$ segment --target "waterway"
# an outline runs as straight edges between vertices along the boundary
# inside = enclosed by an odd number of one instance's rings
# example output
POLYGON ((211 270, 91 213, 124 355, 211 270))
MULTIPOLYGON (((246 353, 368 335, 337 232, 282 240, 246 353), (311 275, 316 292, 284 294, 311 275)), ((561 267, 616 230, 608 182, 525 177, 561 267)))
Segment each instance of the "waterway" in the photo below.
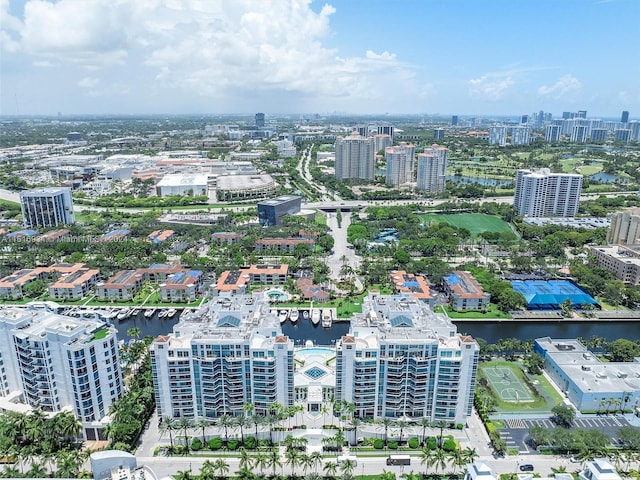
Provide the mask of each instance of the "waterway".
MULTIPOLYGON (((502 338, 516 338, 525 340, 548 336, 555 338, 574 338, 579 337, 588 338, 595 335, 610 341, 622 338, 633 340, 640 338, 640 321, 605 321, 571 322, 564 321, 534 322, 519 321, 489 322, 480 320, 472 321, 455 322, 459 332, 483 339, 490 343, 496 343, 502 338)), ((334 322, 330 328, 325 328, 320 325, 313 325, 310 320, 299 319, 294 325, 288 320, 282 324, 283 333, 293 339, 296 346, 304 346, 306 341, 310 340, 316 345, 332 345, 349 331, 349 322, 334 322)), ((174 325, 178 322, 178 314, 171 318, 158 318, 156 313, 152 318, 147 318, 140 314, 121 321, 113 321, 119 333, 119 338, 126 339, 128 329, 135 327, 140 328, 143 336, 156 336, 171 333, 174 325)))

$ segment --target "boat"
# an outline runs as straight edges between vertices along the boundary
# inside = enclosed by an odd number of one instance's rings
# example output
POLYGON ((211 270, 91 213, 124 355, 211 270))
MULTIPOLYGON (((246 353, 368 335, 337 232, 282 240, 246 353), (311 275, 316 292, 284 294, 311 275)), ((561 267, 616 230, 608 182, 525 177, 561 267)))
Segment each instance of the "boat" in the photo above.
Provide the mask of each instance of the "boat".
POLYGON ((128 317, 130 313, 130 309, 126 308, 124 308, 120 310, 116 316, 117 320, 122 320, 128 317))
POLYGON ((279 312, 279 317, 280 323, 284 323, 286 320, 288 316, 288 312, 286 310, 282 310, 280 311, 279 312))
POLYGON ((331 312, 329 309, 324 309, 322 315, 322 326, 326 328, 327 328, 331 327, 332 323, 331 312))
POLYGON ((321 317, 320 313, 320 309, 313 309, 311 315, 311 320, 314 325, 316 325, 320 323, 320 319, 321 317))
POLYGON ((290 310, 289 317, 289 318, 293 324, 294 323, 298 320, 299 316, 299 310, 295 308, 294 308, 290 310))
POLYGON ((139 308, 135 308, 131 310, 130 316, 137 316, 139 313, 140 309, 139 308))
POLYGON ((159 318, 165 318, 167 315, 169 310, 163 309, 159 312, 158 317, 159 318))
POLYGON ((144 313, 144 316, 147 318, 151 318, 155 312, 156 311, 155 308, 147 308, 144 313))
POLYGON ((302 313, 302 316, 304 320, 308 320, 309 318, 309 312, 306 310, 305 309, 302 313))
POLYGON ((173 317, 177 312, 177 310, 176 309, 172 307, 167 310, 167 312, 166 316, 169 318, 173 317))

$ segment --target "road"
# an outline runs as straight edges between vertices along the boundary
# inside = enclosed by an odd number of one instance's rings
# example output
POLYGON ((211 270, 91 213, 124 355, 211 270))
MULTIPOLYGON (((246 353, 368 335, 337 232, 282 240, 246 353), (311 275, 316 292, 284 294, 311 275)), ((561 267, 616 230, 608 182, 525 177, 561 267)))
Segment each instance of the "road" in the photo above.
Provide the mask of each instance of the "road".
POLYGON ((336 213, 329 212, 327 215, 327 224, 330 229, 330 234, 334 239, 334 253, 327 258, 327 264, 331 270, 331 278, 335 281, 339 281, 341 276, 340 273, 343 263, 343 259, 355 272, 359 269, 362 258, 356 254, 354 249, 348 248, 347 235, 347 229, 350 224, 351 212, 341 212, 342 219, 339 227, 336 213))

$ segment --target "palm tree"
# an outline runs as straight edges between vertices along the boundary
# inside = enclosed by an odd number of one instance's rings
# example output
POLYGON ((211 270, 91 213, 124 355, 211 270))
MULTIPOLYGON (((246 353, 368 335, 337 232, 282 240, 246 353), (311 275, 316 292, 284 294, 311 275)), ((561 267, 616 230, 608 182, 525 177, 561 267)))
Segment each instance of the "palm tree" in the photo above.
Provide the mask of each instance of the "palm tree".
POLYGON ((137 327, 132 327, 127 330, 127 336, 138 339, 141 335, 141 329, 137 327))
POLYGON ((57 414, 54 418, 56 431, 56 436, 61 436, 64 442, 68 443, 69 439, 77 438, 83 428, 77 417, 71 411, 64 411, 57 414))
POLYGON ((430 466, 433 465, 434 459, 434 455, 433 451, 426 447, 424 447, 420 455, 420 459, 421 465, 425 465, 426 463, 425 475, 427 475, 430 466))
POLYGON ((44 412, 41 410, 36 409, 29 413, 27 418, 26 431, 26 437, 30 442, 35 443, 40 442, 47 432, 46 431, 45 425, 47 418, 44 412))
POLYGON ((224 436, 226 442, 228 439, 228 431, 229 427, 231 427, 233 422, 233 418, 226 414, 224 414, 218 418, 217 423, 218 428, 223 428, 224 430, 224 436))
POLYGON ((466 447, 462 452, 463 457, 466 464, 471 464, 475 462, 479 457, 476 448, 466 447))
POLYGON ((408 427, 409 423, 406 420, 401 419, 397 420, 396 425, 399 429, 399 442, 397 443, 402 443, 404 429, 408 427))
POLYGON ((378 422, 383 426, 384 430, 384 442, 386 448, 388 441, 388 431, 395 423, 395 422, 392 418, 388 417, 384 417, 383 419, 378 422))
POLYGON ((241 469, 246 468, 251 469, 253 466, 253 460, 249 453, 248 452, 244 447, 241 447, 240 450, 239 462, 239 466, 241 469))
POLYGON ((358 444, 358 429, 362 424, 362 420, 356 417, 355 417, 351 419, 351 424, 354 430, 355 444, 356 448, 358 444))
POLYGON ((323 403, 321 407, 321 413, 323 416, 323 424, 326 425, 326 415, 329 413, 329 409, 326 403, 323 403))
POLYGON ((314 462, 310 455, 304 454, 304 453, 300 455, 300 463, 303 468, 303 471, 305 475, 306 476, 308 469, 313 468, 314 464, 314 462))
POLYGON ((202 433, 202 444, 206 446, 206 439, 205 434, 206 428, 208 428, 211 424, 209 420, 203 417, 199 419, 197 419, 199 420, 192 425, 194 426, 192 427, 201 429, 202 433))
POLYGON ((447 422, 443 420, 438 420, 435 426, 440 429, 440 433, 438 439, 438 447, 441 448, 442 446, 443 431, 447 426, 447 422))
POLYGON ((343 462, 341 466, 342 473, 346 476, 351 476, 353 473, 354 469, 356 465, 355 465, 354 461, 351 460, 347 458, 343 462))
POLYGON ((264 470, 269 467, 270 463, 270 459, 269 459, 268 455, 265 454, 261 452, 259 452, 254 458, 255 466, 259 468, 261 476, 262 475, 263 475, 264 470))
POLYGON ((177 472, 172 477, 176 480, 192 480, 193 478, 191 471, 186 469, 177 472))
POLYGON ((444 472, 448 462, 448 453, 441 448, 437 448, 437 449, 433 451, 433 464, 436 470, 436 475, 440 469, 444 472))
POLYGON ((258 414, 254 414, 249 417, 250 422, 254 425, 255 429, 255 435, 256 441, 258 438, 258 426, 263 424, 265 419, 264 416, 258 414))
POLYGON ((337 464, 333 462, 325 462, 324 466, 323 467, 323 471, 325 475, 325 478, 335 478, 335 476, 337 472, 337 464))
POLYGON ((213 470, 217 473, 219 478, 223 479, 229 471, 229 464, 224 459, 220 458, 217 458, 213 463, 213 470))
POLYGON ((272 448, 269 453, 268 456, 269 463, 272 468, 274 478, 276 474, 276 470, 278 467, 282 467, 282 463, 280 460, 279 452, 277 448, 272 448))
POLYGON ((30 478, 44 478, 49 476, 49 472, 42 463, 32 460, 30 463, 30 468, 25 475, 30 478))
POLYGON ((177 428, 183 431, 184 435, 184 441, 185 451, 188 456, 189 451, 188 430, 192 428, 193 424, 192 420, 186 417, 180 417, 177 422, 177 428))
POLYGON ((79 451, 68 451, 62 450, 56 453, 56 472, 55 476, 65 478, 76 478, 80 466, 82 461, 79 451))
POLYGON ((422 427, 422 444, 426 446, 426 428, 431 426, 431 423, 429 418, 425 417, 421 417, 417 422, 417 425, 422 427))
POLYGON ((200 480, 213 480, 215 477, 215 464, 211 460, 207 460, 201 465, 200 472, 199 476, 200 480))
POLYGON ((252 416, 255 412, 254 411, 254 407, 252 403, 250 402, 246 402, 243 406, 243 411, 245 412, 245 416, 248 417, 252 416))
POLYGON ((236 478, 240 480, 251 480, 255 478, 255 475, 250 468, 246 467, 242 467, 244 468, 240 468, 240 470, 236 471, 236 478))
POLYGON ((323 456, 321 452, 317 451, 315 451, 309 455, 310 460, 311 458, 312 467, 317 470, 320 465, 321 465, 323 460, 323 456))
POLYGON ((296 449, 291 449, 286 451, 285 456, 287 462, 290 466, 292 471, 292 475, 295 477, 296 476, 295 471, 296 467, 300 464, 301 460, 301 456, 300 452, 296 449))
POLYGON ((162 436, 165 432, 168 432, 170 437, 170 447, 172 451, 174 448, 172 433, 177 429, 177 423, 175 419, 171 417, 163 417, 160 427, 160 431, 162 436))

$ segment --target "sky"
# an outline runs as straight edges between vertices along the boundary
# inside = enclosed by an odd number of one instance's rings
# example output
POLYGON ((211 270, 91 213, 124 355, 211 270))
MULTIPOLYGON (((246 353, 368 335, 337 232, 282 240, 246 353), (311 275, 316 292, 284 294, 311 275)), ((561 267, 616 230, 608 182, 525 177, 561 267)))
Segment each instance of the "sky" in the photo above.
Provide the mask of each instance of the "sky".
POLYGON ((458 115, 521 115, 543 110, 559 117, 563 111, 587 110, 590 118, 619 117, 622 110, 630 111, 631 118, 640 118, 640 0, 121 0, 0 0, 0 115, 135 114, 313 113, 458 115))

